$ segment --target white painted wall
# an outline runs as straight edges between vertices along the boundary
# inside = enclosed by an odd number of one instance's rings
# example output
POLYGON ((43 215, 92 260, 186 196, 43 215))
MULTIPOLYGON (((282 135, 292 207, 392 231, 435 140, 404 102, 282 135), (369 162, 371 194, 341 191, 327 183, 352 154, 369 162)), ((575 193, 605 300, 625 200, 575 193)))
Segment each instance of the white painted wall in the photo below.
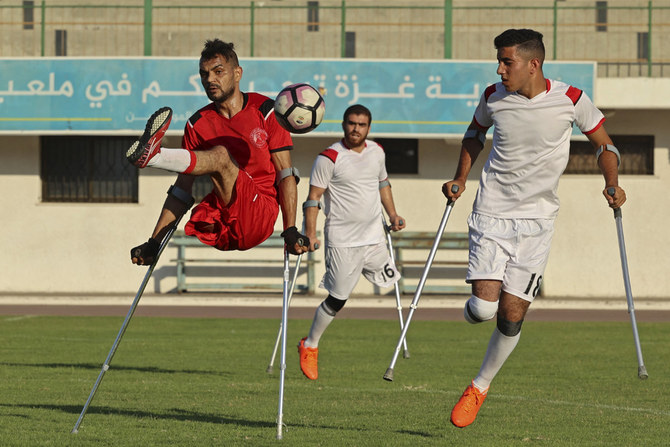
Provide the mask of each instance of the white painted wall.
MULTIPOLYGON (((173 175, 144 169, 140 177, 139 204, 93 204, 41 203, 41 184, 39 176, 39 138, 34 136, 2 136, 0 140, 0 208, 2 212, 0 219, 0 293, 57 293, 74 294, 117 293, 134 295, 146 270, 130 264, 129 249, 149 237, 173 175)), ((630 199, 623 209, 624 224, 633 293, 640 297, 666 297, 669 289, 667 251, 670 246, 670 237, 665 229, 670 218, 667 195, 670 184, 670 97, 670 79, 598 79, 597 103, 609 116, 606 127, 611 134, 655 134, 656 140, 654 176, 623 176, 620 181, 630 199)), ((600 176, 563 176, 559 191, 562 203, 549 265, 546 271, 543 294, 549 297, 624 297, 614 218, 601 195, 603 182, 600 176)), ((446 201, 440 193, 441 184, 453 175, 460 147, 459 140, 420 140, 420 175, 391 176, 397 211, 407 219, 408 230, 436 232, 446 201)), ((304 176, 299 188, 300 202, 306 197, 309 173, 314 157, 336 138, 295 137, 294 161, 304 176)), ((446 231, 467 231, 466 222, 485 155, 481 156, 473 172, 466 193, 454 209, 446 231)), ((176 255, 170 248, 164 255, 148 288, 150 292, 168 293, 176 286, 174 265, 168 261, 176 255)), ((362 279, 355 293, 373 293, 374 289, 362 279)), ((249 253, 231 252, 217 255, 235 257, 253 256, 249 253)), ((167 143, 179 145, 179 131, 174 132, 167 143)), ((466 259, 466 253, 437 253, 466 259)), ((319 279, 323 271, 322 262, 317 270, 319 279)), ((418 259, 425 259, 427 253, 417 253, 418 259)), ((428 283, 442 280, 429 276, 428 283)))

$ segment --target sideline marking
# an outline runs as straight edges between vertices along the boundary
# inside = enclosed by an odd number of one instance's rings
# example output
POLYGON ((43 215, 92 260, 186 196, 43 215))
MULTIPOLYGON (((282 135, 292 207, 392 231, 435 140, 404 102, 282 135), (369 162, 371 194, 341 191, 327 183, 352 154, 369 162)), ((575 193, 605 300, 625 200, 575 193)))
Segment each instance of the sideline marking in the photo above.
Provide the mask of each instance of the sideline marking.
POLYGON ((8 322, 19 321, 27 319, 35 318, 38 316, 36 315, 25 315, 21 316, 4 318, 3 321, 8 322))

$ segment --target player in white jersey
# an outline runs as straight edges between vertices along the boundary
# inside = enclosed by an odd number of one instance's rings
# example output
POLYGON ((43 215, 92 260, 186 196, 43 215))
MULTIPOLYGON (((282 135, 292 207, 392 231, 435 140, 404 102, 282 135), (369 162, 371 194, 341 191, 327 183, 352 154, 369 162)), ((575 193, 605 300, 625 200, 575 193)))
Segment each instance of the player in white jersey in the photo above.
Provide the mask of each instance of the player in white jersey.
POLYGON ((567 165, 573 123, 583 132, 594 146, 597 159, 605 181, 603 193, 610 207, 618 208, 626 201, 625 192, 618 185, 618 167, 620 156, 603 126, 604 116, 581 90, 561 82, 544 78, 542 67, 545 52, 541 33, 526 29, 509 29, 494 39, 501 82, 486 88, 462 143, 460 158, 454 179, 443 185, 443 193, 452 200, 458 199, 465 190, 465 183, 472 166, 484 145, 488 128, 494 126, 492 149, 483 170, 472 213, 468 220, 470 231, 470 256, 466 279, 472 286, 472 295, 465 304, 464 317, 469 323, 479 323, 497 317, 497 324, 491 338, 480 370, 452 410, 450 421, 459 428, 473 423, 486 396, 491 382, 518 343, 521 327, 528 308, 539 290, 550 248, 554 220, 559 210, 559 201, 556 193, 559 179, 567 165), (613 197, 606 194, 609 187, 616 189, 613 197), (459 185, 456 194, 451 191, 453 185, 459 185))
POLYGON ((320 244, 316 234, 316 226, 320 200, 323 196, 326 219, 324 227, 326 272, 320 285, 330 293, 316 310, 309 335, 301 340, 298 346, 301 371, 311 380, 318 379, 318 345, 320 338, 339 310, 343 307, 362 274, 371 282, 382 287, 392 286, 400 277, 386 246, 384 230, 382 224, 382 206, 388 215, 392 231, 398 231, 405 227, 405 221, 396 211, 385 165, 385 156, 382 147, 373 141, 366 139, 370 129, 371 113, 366 107, 356 104, 345 110, 342 125, 345 137, 318 155, 312 169, 308 199, 303 205, 305 224, 305 233, 310 242, 310 251, 314 251, 320 244))

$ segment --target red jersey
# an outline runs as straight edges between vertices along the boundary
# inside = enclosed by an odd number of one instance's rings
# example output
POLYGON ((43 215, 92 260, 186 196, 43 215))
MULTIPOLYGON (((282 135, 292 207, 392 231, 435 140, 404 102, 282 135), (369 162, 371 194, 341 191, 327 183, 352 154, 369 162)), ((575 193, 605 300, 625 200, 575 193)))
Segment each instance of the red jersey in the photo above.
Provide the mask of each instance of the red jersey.
MULTIPOLYGON (((256 93, 244 93, 244 103, 241 111, 229 119, 220 115, 213 102, 200 109, 189 119, 185 127, 182 147, 189 150, 206 150, 218 145, 225 146, 240 168, 250 175, 262 193, 274 196, 278 193, 275 188, 276 170, 271 160, 270 153, 292 149, 292 140, 290 134, 277 123, 274 113, 274 100, 256 93)), ((184 172, 188 174, 192 168, 184 172)))

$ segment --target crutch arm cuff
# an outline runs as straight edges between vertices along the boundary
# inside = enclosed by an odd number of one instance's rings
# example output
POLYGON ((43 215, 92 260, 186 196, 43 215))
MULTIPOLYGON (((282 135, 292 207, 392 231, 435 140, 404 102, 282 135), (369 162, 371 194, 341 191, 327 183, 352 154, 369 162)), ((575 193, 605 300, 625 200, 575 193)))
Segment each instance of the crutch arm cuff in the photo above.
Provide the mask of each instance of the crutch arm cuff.
POLYGON ((291 175, 295 177, 296 184, 298 184, 300 180, 300 175, 298 169, 294 167, 288 167, 290 168, 285 168, 277 172, 276 183, 276 185, 280 185, 278 184, 285 178, 291 176, 291 175))
POLYGON ((175 185, 171 185, 168 190, 167 194, 175 198, 187 206, 187 209, 189 209, 194 205, 195 200, 190 194, 181 188, 175 185))
POLYGON ((482 130, 474 129, 469 129, 464 133, 463 140, 470 139, 477 139, 482 145, 483 146, 485 144, 486 140, 486 133, 481 131, 482 130))
POLYGON ((302 206, 303 211, 311 207, 315 207, 319 209, 323 208, 322 207, 320 201, 311 199, 305 201, 302 206))
POLYGON ((614 153, 617 157, 617 167, 619 167, 621 162, 621 155, 619 151, 614 145, 608 144, 604 144, 599 147, 599 148, 596 153, 596 160, 598 160, 601 155, 604 151, 608 151, 614 153))

